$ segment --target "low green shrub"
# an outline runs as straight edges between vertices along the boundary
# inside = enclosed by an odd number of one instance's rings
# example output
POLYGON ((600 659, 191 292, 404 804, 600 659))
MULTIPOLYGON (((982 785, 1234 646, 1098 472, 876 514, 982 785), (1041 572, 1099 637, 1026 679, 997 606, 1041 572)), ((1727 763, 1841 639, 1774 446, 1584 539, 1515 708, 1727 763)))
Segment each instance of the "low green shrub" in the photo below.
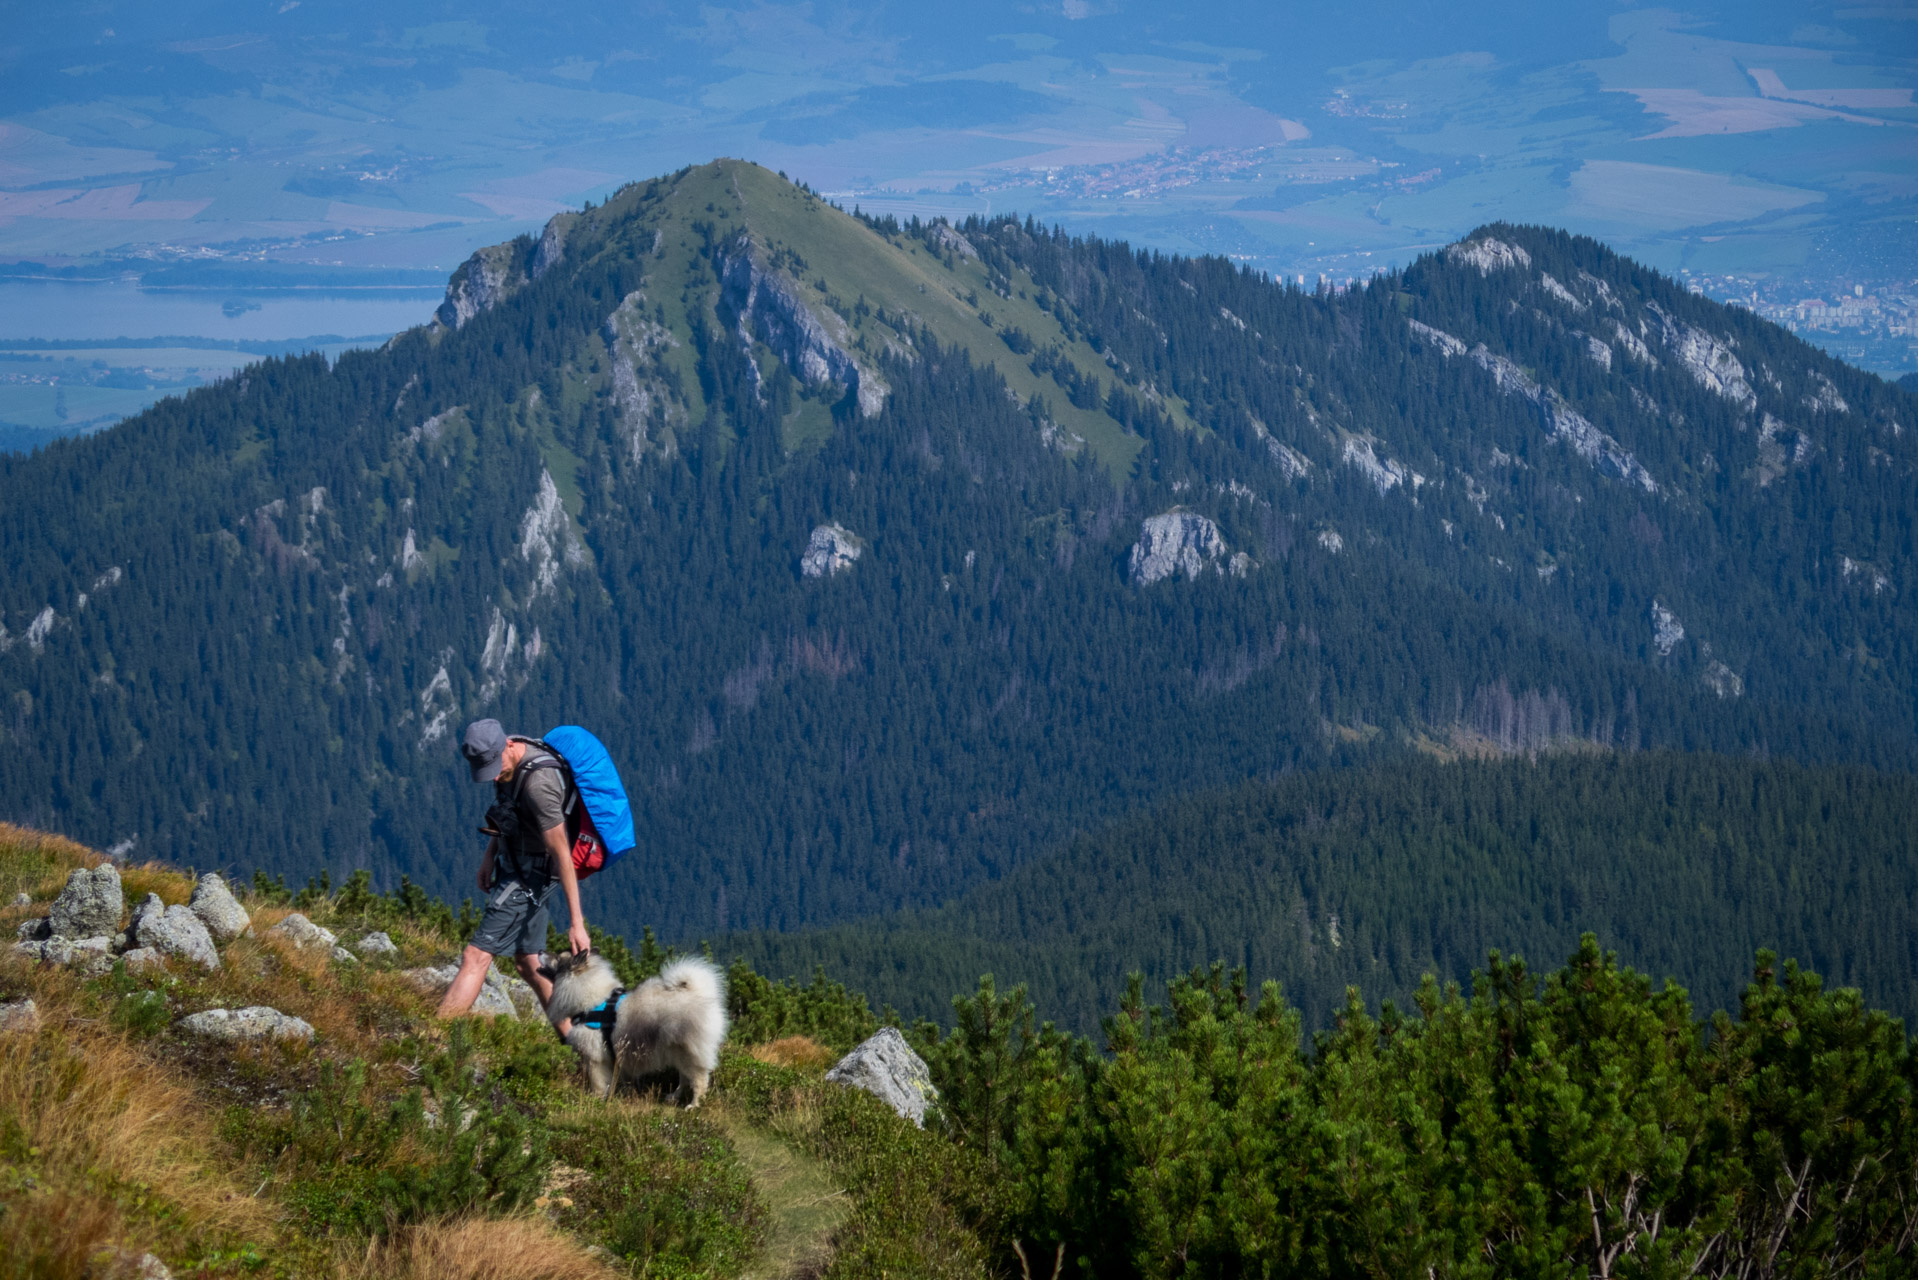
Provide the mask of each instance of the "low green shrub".
POLYGON ((290 1107, 278 1113, 238 1107, 229 1112, 227 1137, 239 1147, 279 1164, 286 1176, 283 1198, 311 1232, 382 1234, 412 1223, 469 1212, 506 1212, 530 1203, 542 1190, 550 1163, 544 1128, 501 1090, 497 1094, 477 1068, 477 1042, 468 1022, 452 1023, 446 1047, 418 1064, 419 1085, 392 1097, 375 1088, 364 1061, 322 1064, 317 1087, 294 1096, 290 1107))
POLYGON ((883 1023, 896 1022, 889 1009, 883 1017, 874 1014, 864 996, 847 990, 842 984, 827 979, 822 968, 816 968, 810 984, 802 985, 792 978, 776 982, 757 973, 744 960, 735 960, 728 972, 728 1000, 733 1040, 746 1045, 802 1034, 843 1053, 876 1032, 883 1023))
POLYGON ((571 1205, 558 1205, 554 1213, 561 1225, 604 1246, 632 1264, 639 1277, 682 1277, 737 1274, 761 1250, 770 1225, 769 1211, 719 1126, 696 1113, 592 1104, 556 1120, 555 1155, 583 1173, 564 1188, 571 1205))

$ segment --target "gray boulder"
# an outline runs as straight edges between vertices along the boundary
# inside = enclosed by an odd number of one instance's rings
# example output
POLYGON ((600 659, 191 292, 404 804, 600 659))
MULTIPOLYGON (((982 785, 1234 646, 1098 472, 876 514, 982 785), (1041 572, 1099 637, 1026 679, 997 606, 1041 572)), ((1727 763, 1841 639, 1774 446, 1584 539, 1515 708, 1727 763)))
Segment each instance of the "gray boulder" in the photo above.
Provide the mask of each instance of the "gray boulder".
POLYGON ((138 949, 150 949, 192 961, 210 969, 221 968, 220 958, 212 937, 198 915, 188 907, 176 904, 156 913, 150 901, 143 905, 132 932, 132 939, 138 949))
POLYGON ((92 869, 80 868, 72 872, 65 887, 52 906, 49 917, 52 936, 59 938, 89 938, 117 933, 124 910, 124 897, 118 872, 110 863, 92 869))
POLYGON ((164 916, 166 906, 156 893, 149 893, 133 910, 126 932, 130 939, 136 937, 142 920, 149 916, 156 918, 164 916))
POLYGON ((530 984, 515 975, 500 979, 499 988, 507 997, 521 1018, 540 1019, 544 1017, 544 1008, 537 994, 530 984))
POLYGON ((217 944, 227 943, 244 934, 251 924, 248 914, 232 893, 222 878, 216 874, 208 874, 199 878, 195 885, 188 906, 199 918, 217 944))
POLYGON ((910 1046, 897 1029, 887 1026, 843 1057, 826 1075, 826 1079, 864 1090, 879 1098, 903 1117, 922 1127, 927 1105, 938 1098, 926 1063, 910 1046))
MULTIPOLYGON (((517 1020, 519 1015, 505 978, 494 969, 489 969, 486 980, 470 1011, 484 1016, 501 1016, 517 1020)), ((428 997, 443 997, 460 971, 456 964, 439 965, 403 970, 401 975, 428 997)))
POLYGON ((253 1040, 270 1039, 311 1041, 315 1035, 313 1027, 302 1019, 284 1014, 267 1006, 254 1006, 236 1010, 212 1009, 188 1016, 179 1023, 181 1029, 193 1034, 228 1040, 253 1040))
POLYGON ((16 907, 31 906, 33 901, 31 895, 24 891, 16 893, 11 904, 16 907))
POLYGON ((399 954, 399 949, 385 932, 381 931, 369 932, 354 945, 363 957, 391 957, 399 954))
POLYGON ((30 1032, 39 1028, 40 1016, 36 1004, 30 997, 16 1001, 0 1003, 0 1033, 19 1031, 30 1032))
POLYGON ((322 947, 330 952, 337 944, 337 937, 329 930, 315 924, 302 914, 294 912, 267 930, 267 936, 279 938, 289 942, 298 950, 304 950, 314 947, 322 947))
POLYGON ((50 922, 46 917, 22 921, 17 928, 16 936, 19 941, 46 940, 52 936, 50 922))
POLYGON ((150 970, 164 972, 166 968, 164 953, 154 947, 136 947, 125 951, 121 957, 129 973, 138 973, 150 970))
POLYGON ((359 958, 342 946, 334 945, 332 952, 332 957, 336 963, 355 965, 359 964, 359 958))
POLYGON ((12 950, 17 955, 40 962, 73 966, 87 976, 96 976, 110 971, 113 961, 110 938, 100 936, 86 939, 73 939, 56 937, 41 941, 17 942, 12 950))

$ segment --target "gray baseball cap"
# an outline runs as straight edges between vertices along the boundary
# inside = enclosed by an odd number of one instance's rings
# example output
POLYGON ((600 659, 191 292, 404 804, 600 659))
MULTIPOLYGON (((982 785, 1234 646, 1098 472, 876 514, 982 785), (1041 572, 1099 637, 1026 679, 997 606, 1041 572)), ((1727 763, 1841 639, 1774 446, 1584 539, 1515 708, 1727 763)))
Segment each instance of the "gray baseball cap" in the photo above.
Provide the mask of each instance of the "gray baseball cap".
POLYGON ((473 782, 487 782, 495 780, 501 771, 503 751, 507 744, 507 737, 500 722, 489 718, 470 723, 466 728, 461 751, 470 768, 473 782))

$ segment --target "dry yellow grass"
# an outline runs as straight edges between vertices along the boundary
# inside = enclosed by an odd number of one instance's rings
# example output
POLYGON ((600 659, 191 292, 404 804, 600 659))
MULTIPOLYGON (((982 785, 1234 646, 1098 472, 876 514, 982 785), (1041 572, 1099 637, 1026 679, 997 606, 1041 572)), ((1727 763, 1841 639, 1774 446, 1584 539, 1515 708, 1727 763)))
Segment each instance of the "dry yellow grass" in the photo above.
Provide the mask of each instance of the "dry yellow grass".
POLYGON ((62 886, 71 870, 80 866, 93 866, 104 860, 102 855, 66 838, 0 822, 0 901, 9 902, 18 892, 28 892, 36 898, 49 897, 62 886))
POLYGON ((336 1280, 615 1280, 625 1274, 544 1221, 533 1216, 496 1219, 465 1219, 408 1229, 386 1243, 373 1243, 365 1251, 340 1260, 336 1280))
MULTIPOLYGON (((64 1023, 54 1006, 39 1031, 0 1036, 0 1140, 24 1156, 19 1168, 30 1180, 0 1220, 0 1248, 21 1275, 80 1276, 95 1268, 102 1251, 125 1249, 137 1254, 185 1231, 195 1237, 264 1236, 272 1232, 272 1214, 215 1168, 221 1147, 209 1117, 190 1092, 120 1036, 64 1023)), ((40 995, 57 997, 50 983, 38 986, 40 995)))
POLYGON ((756 1060, 771 1065, 802 1068, 822 1068, 832 1063, 836 1056, 831 1050, 807 1036, 791 1036, 752 1046, 747 1052, 756 1060))

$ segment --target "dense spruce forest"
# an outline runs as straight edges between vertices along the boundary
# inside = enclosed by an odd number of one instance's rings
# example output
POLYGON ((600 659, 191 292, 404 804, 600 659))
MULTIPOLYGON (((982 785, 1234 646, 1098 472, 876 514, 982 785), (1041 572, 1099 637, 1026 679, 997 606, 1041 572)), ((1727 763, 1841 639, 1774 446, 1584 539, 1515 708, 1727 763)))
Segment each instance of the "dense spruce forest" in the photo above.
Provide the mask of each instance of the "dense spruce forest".
MULTIPOLYGON (((339 360, 272 359, 96 435, 0 462, 0 730, 19 776, 0 814, 139 856, 305 877, 363 869, 458 898, 471 878, 480 803, 452 750, 462 720, 491 714, 525 730, 582 722, 611 744, 638 808, 641 852, 589 886, 588 911, 630 937, 649 924, 671 940, 816 926, 940 903, 1004 877, 1083 833, 1194 791, 1351 766, 1402 772, 1423 754, 1704 751, 1903 770, 1918 756, 1913 519, 1917 399, 1579 237, 1501 225, 1350 291, 1300 291, 1212 259, 1172 258, 1006 219, 906 225, 845 214, 760 167, 725 160, 633 186, 463 265, 435 322, 339 360)), ((1322 935, 1335 904, 1305 895, 1316 953, 1339 965, 1471 963, 1466 936, 1431 922, 1401 940, 1382 917, 1335 950, 1322 935)), ((1554 883, 1536 885, 1528 919, 1617 918, 1554 883)), ((1564 935, 1515 917, 1498 938, 1564 950, 1564 935)), ((1743 934, 1739 947, 1814 926, 1801 912, 1743 934)), ((1842 939, 1820 938, 1833 973, 1866 973, 1842 939)), ((1700 883, 1661 918, 1704 921, 1700 883)), ((1100 993, 1059 994, 1083 1021, 1100 993)), ((1730 976, 1717 958, 1697 978, 1721 990, 1730 976)))
POLYGON ((1572 953, 1587 930, 1639 972, 1679 981, 1706 1008, 1733 1008, 1756 950, 1768 946, 1901 1017, 1918 1017, 1918 778, 1845 766, 1812 767, 1701 754, 1592 752, 1531 760, 1481 760, 1311 772, 1182 797, 1074 841, 1054 855, 937 908, 813 931, 735 936, 718 944, 771 973, 810 973, 815 966, 907 1014, 951 1021, 950 998, 984 974, 1025 987, 1042 1017, 1093 1036, 1138 972, 1154 1000, 1190 969, 1222 960, 1245 969, 1253 986, 1275 979, 1309 1030, 1333 1026, 1354 986, 1371 1002, 1410 999, 1427 975, 1461 983, 1496 950, 1545 965, 1572 953))

